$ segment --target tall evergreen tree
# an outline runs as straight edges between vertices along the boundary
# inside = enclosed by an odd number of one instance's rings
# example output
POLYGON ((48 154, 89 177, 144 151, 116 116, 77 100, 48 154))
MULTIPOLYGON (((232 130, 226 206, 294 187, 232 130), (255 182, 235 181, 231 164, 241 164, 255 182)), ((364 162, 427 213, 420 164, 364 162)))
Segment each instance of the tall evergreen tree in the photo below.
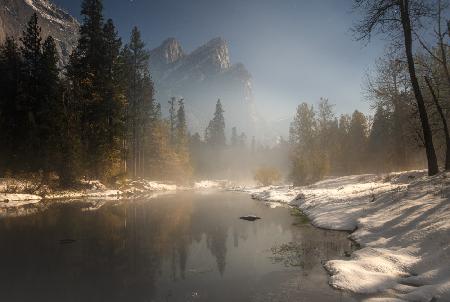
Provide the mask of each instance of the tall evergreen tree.
POLYGON ((349 133, 351 117, 347 114, 342 114, 339 118, 337 133, 337 139, 339 143, 337 147, 337 160, 335 163, 337 166, 337 173, 343 175, 351 173, 351 167, 350 167, 352 159, 349 157, 350 151, 349 137, 349 133))
POLYGON ((62 114, 61 86, 59 76, 59 71, 58 67, 59 57, 56 47, 55 41, 50 35, 45 41, 43 45, 42 55, 40 71, 39 75, 41 83, 40 104, 37 114, 37 118, 39 138, 41 145, 39 157, 41 161, 41 167, 44 172, 44 176, 48 178, 48 173, 57 169, 55 164, 60 158, 61 149, 59 148, 62 138, 59 133, 63 117, 62 114))
POLYGON ((292 164, 291 177, 295 185, 301 185, 312 181, 313 167, 312 168, 313 160, 312 154, 315 154, 315 138, 316 126, 315 113, 313 107, 303 102, 298 108, 295 116, 290 128, 290 142, 292 150, 291 155, 292 164))
POLYGON ((23 64, 19 48, 16 42, 13 38, 8 37, 5 42, 0 48, 0 82, 2 89, 0 89, 0 146, 0 174, 4 174, 6 170, 14 172, 18 167, 18 165, 22 158, 20 155, 21 147, 21 142, 25 135, 25 118, 26 116, 21 108, 20 102, 21 86, 21 75, 23 64))
POLYGON ((23 154, 28 160, 23 162, 29 164, 24 169, 30 171, 37 171, 41 162, 40 158, 32 155, 38 154, 42 154, 43 143, 39 139, 39 133, 37 117, 38 112, 42 103, 42 83, 40 78, 42 53, 42 46, 41 29, 38 23, 38 18, 35 12, 31 17, 21 39, 22 44, 21 48, 21 52, 23 60, 22 88, 21 103, 21 107, 25 112, 27 117, 23 124, 26 129, 24 135, 23 154), (32 157, 36 160, 31 160, 32 157))
POLYGON ((231 139, 230 137, 230 142, 232 147, 235 148, 237 147, 239 142, 239 138, 237 133, 237 129, 238 128, 234 127, 232 129, 231 139))
POLYGON ((107 148, 104 146, 105 120, 103 111, 104 105, 104 85, 105 58, 106 60, 103 26, 102 4, 100 0, 83 0, 81 13, 83 17, 83 21, 80 28, 80 34, 77 47, 70 58, 70 64, 68 68, 68 75, 72 85, 73 100, 78 101, 79 119, 79 128, 81 148, 80 152, 83 165, 83 169, 87 175, 97 177, 104 177, 104 158, 108 156, 105 152, 107 148))
POLYGON ((99 145, 104 148, 100 153, 108 156, 102 158, 103 165, 102 169, 108 178, 120 174, 123 170, 123 142, 125 138, 125 108, 126 104, 125 99, 125 88, 120 68, 120 55, 122 43, 113 22, 110 18, 105 24, 103 28, 104 42, 104 58, 102 92, 102 116, 101 123, 102 135, 99 137, 103 140, 99 145))
POLYGON ((371 158, 372 168, 376 171, 384 172, 392 165, 391 158, 393 156, 392 151, 393 141, 392 143, 391 126, 391 120, 388 111, 382 106, 378 106, 375 113, 373 123, 368 140, 368 153, 371 158))
POLYGON ((238 146, 242 149, 244 149, 246 147, 247 141, 247 137, 245 133, 243 132, 239 135, 238 140, 238 146))
POLYGON ((145 168, 145 154, 150 155, 146 149, 150 143, 157 144, 157 142, 148 141, 149 137, 149 130, 158 118, 159 113, 159 109, 154 100, 154 88, 149 69, 149 54, 141 37, 140 32, 136 26, 132 31, 130 41, 125 47, 122 55, 124 59, 126 78, 128 84, 126 88, 126 96, 128 101, 127 112, 127 122, 128 136, 127 145, 130 170, 129 174, 135 177, 143 175, 145 168))
POLYGON ((226 146, 225 126, 224 111, 220 99, 216 102, 216 107, 213 119, 210 122, 207 128, 206 133, 206 141, 210 146, 218 148, 222 148, 226 146))
POLYGON ((187 139, 188 141, 187 125, 185 111, 184 100, 180 99, 178 103, 178 108, 176 118, 176 147, 178 152, 187 152, 187 139))
POLYGON ((171 97, 168 103, 169 103, 169 116, 170 136, 170 140, 172 145, 176 144, 175 143, 176 137, 176 130, 175 132, 176 126, 176 99, 175 97, 171 97))
POLYGON ((178 107, 176 119, 176 147, 175 151, 177 152, 178 158, 182 172, 186 178, 190 177, 192 172, 191 159, 190 161, 189 146, 188 147, 189 140, 187 126, 186 116, 185 111, 184 100, 180 99, 178 103, 178 107))
POLYGON ((350 123, 348 136, 349 138, 349 149, 350 153, 346 155, 352 159, 352 173, 361 173, 366 165, 367 144, 368 124, 367 119, 364 114, 356 110, 352 115, 350 123))
POLYGON ((122 80, 120 66, 120 55, 121 43, 114 25, 111 19, 104 23, 102 12, 103 7, 101 0, 83 0, 81 13, 83 17, 78 45, 71 57, 68 69, 68 77, 72 86, 72 100, 78 102, 81 155, 85 173, 90 176, 101 178, 105 180, 111 180, 122 171, 121 161, 123 157, 122 153, 125 130, 124 124, 125 118, 124 114, 125 108, 124 87, 122 80))

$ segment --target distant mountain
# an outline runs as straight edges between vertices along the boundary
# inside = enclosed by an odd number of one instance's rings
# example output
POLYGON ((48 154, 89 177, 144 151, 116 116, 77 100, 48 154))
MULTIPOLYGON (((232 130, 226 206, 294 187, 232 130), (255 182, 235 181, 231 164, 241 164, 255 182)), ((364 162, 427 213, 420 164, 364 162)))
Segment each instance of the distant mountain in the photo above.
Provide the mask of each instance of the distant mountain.
POLYGON ((58 52, 61 54, 62 65, 68 61, 69 56, 76 45, 78 37, 79 24, 77 20, 48 0, 0 0, 0 42, 3 42, 7 36, 12 36, 16 38, 20 37, 24 29, 32 14, 36 12, 39 18, 39 24, 42 28, 42 33, 45 39, 49 34, 56 40, 58 52))
POLYGON ((150 52, 151 72, 156 85, 157 99, 165 106, 171 97, 181 97, 185 99, 188 119, 191 131, 195 131, 202 134, 213 114, 216 102, 220 97, 225 110, 225 117, 228 130, 236 126, 239 131, 244 131, 248 137, 262 134, 265 130, 264 123, 256 111, 252 88, 252 76, 242 63, 232 64, 230 59, 229 50, 226 42, 221 38, 215 38, 188 54, 183 49, 180 43, 175 38, 169 38, 150 52))

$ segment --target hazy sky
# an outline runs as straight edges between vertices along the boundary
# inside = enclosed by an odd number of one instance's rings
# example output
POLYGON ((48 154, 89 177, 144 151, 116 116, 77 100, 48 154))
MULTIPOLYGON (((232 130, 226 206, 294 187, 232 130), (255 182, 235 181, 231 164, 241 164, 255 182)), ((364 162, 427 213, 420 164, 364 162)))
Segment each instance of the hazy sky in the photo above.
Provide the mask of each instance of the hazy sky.
MULTIPOLYGON (((240 62, 244 63, 253 76, 255 97, 261 111, 269 120, 290 116, 301 101, 316 103, 320 97, 326 97, 335 104, 338 112, 350 112, 356 109, 367 111, 368 104, 361 99, 361 84, 366 71, 374 66, 375 59, 383 53, 383 43, 375 40, 366 47, 360 42, 354 41, 350 28, 358 17, 351 12, 352 0, 322 0, 318 1, 300 0, 104 0, 105 16, 113 18, 122 36, 126 41, 132 27, 136 25, 141 29, 143 37, 149 48, 157 47, 166 37, 175 37, 181 42, 185 51, 189 52, 214 37, 220 36, 229 42, 232 63, 240 62)), ((78 17, 81 0, 53 0, 78 17)))

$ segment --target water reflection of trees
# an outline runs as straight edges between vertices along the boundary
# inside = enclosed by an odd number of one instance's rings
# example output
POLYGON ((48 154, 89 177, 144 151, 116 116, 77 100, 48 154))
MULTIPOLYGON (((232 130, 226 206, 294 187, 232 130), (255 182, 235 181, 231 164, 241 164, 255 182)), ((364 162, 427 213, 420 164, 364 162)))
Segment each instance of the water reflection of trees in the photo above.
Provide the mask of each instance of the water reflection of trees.
POLYGON ((194 214, 193 200, 188 196, 181 199, 163 198, 149 202, 143 201, 127 202, 106 206, 97 211, 91 212, 83 211, 81 204, 55 205, 42 212, 22 217, 11 217, 0 221, 0 259, 9 259, 0 272, 0 289, 8 294, 2 296, 8 301, 33 299, 35 301, 52 299, 54 300, 79 301, 81 297, 92 297, 92 301, 108 299, 112 301, 123 300, 137 301, 145 297, 149 299, 154 296, 158 281, 165 276, 171 280, 185 279, 190 244, 205 237, 208 249, 216 259, 219 272, 223 274, 226 263, 226 244, 228 229, 226 221, 218 221, 201 207, 195 207, 198 212, 194 214), (60 245, 60 239, 76 239, 75 243, 68 245, 60 245), (38 287, 40 295, 27 296, 36 291, 33 284, 38 287), (31 287, 29 291, 20 290, 20 286, 31 287), (71 296, 62 289, 71 288, 71 296), (100 293, 102 297, 94 297, 100 293))
POLYGON ((290 266, 301 267, 305 273, 312 270, 315 266, 320 265, 323 261, 342 257, 350 252, 352 248, 351 242, 346 239, 345 233, 322 230, 319 230, 308 225, 301 228, 301 232, 293 232, 293 241, 291 242, 275 246, 271 249, 272 254, 271 258, 273 262, 282 263, 286 266, 290 266))
MULTIPOLYGON (((226 270, 228 247, 239 247, 241 241, 246 241, 250 231, 257 235, 258 225, 241 222, 236 218, 255 209, 252 203, 239 202, 234 198, 203 196, 185 194, 173 196, 165 196, 154 200, 130 201, 107 205, 96 211, 85 211, 86 206, 82 204, 52 205, 45 210, 22 217, 16 217, 0 220, 0 259, 4 260, 0 272, 0 287, 3 301, 48 301, 52 300, 79 301, 89 297, 91 301, 142 301, 143 296, 150 301, 158 298, 157 288, 185 278, 188 264, 190 247, 196 244, 204 244, 216 261, 217 270, 222 276, 226 270), (76 239, 75 244, 61 245, 60 239, 76 239)), ((279 229, 283 232, 291 229, 291 221, 287 220, 285 211, 270 210, 272 220, 265 227, 279 229)), ((305 241, 316 247, 317 233, 302 230, 294 241, 305 241)), ((314 255, 306 253, 303 260, 307 263, 316 261, 314 255)), ((335 247, 329 246, 325 251, 332 251, 335 247)))

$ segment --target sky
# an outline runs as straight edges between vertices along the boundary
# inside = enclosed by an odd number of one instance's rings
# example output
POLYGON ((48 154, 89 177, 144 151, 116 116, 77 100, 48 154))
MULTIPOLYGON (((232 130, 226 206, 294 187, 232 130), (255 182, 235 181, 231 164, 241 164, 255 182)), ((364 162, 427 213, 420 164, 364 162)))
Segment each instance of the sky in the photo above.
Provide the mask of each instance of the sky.
MULTIPOLYGON (((113 19, 122 37, 126 42, 133 26, 138 26, 148 47, 153 48, 159 46, 162 41, 169 37, 174 37, 180 41, 185 51, 189 52, 215 37, 223 37, 228 43, 232 63, 242 62, 252 74, 255 98, 260 112, 269 120, 283 119, 293 116, 296 106, 302 102, 316 104, 322 96, 328 98, 338 113, 350 113, 356 109, 369 113, 369 105, 362 95, 362 82, 368 71, 373 70, 376 59, 383 54, 384 44, 382 40, 372 40, 370 44, 355 41, 350 28, 360 18, 352 9, 352 0, 189 0, 103 0, 105 17, 113 19)), ((53 0, 60 6, 66 9, 75 16, 79 16, 81 0, 53 0)))

